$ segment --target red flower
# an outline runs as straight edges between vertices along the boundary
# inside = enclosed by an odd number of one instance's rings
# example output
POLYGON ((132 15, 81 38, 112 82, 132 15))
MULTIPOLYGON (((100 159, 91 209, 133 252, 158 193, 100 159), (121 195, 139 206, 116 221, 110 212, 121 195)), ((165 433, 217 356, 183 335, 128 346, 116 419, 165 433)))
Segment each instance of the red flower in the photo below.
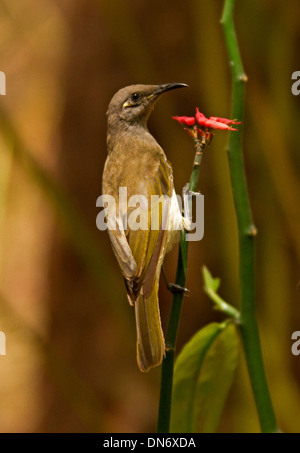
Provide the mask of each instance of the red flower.
POLYGON ((226 124, 240 124, 242 123, 235 120, 232 120, 224 118, 215 117, 211 117, 208 119, 212 120, 226 124))
POLYGON ((176 120, 181 124, 185 126, 193 126, 195 123, 195 119, 194 117, 180 116, 182 117, 173 116, 175 117, 171 117, 176 120))
POLYGON ((241 122, 237 122, 237 121, 224 118, 214 117, 206 118, 196 107, 196 119, 200 126, 203 126, 209 128, 225 130, 238 130, 231 127, 229 126, 232 124, 241 124, 241 122))
POLYGON ((206 125, 206 121, 208 120, 204 115, 203 113, 199 112, 198 108, 196 108, 196 119, 199 124, 199 125, 204 126, 206 125))

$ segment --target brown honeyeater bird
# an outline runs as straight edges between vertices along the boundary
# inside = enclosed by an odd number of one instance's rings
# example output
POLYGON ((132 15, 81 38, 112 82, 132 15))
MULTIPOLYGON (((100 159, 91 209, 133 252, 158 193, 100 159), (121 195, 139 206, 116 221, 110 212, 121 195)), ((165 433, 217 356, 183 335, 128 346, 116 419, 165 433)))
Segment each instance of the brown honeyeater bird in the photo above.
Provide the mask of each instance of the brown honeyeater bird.
POLYGON ((180 230, 188 229, 187 221, 182 215, 174 190, 172 167, 163 150, 147 129, 147 121, 155 103, 164 92, 188 85, 180 83, 170 83, 159 85, 132 85, 119 90, 113 97, 108 107, 107 116, 108 121, 107 140, 108 156, 104 167, 102 187, 103 194, 112 196, 116 202, 113 210, 107 205, 105 211, 111 243, 123 275, 129 301, 135 308, 137 339, 137 362, 141 371, 147 371, 151 368, 161 364, 165 350, 164 336, 161 325, 158 296, 159 279, 164 256, 179 239, 180 230), (145 208, 148 214, 146 228, 133 228, 124 223, 134 208, 127 206, 127 200, 134 195, 143 195, 148 203, 140 203, 141 217, 145 208), (151 198, 154 194, 161 197, 159 207, 151 217, 151 198), (119 188, 127 188, 127 199, 120 199, 119 188), (158 227, 153 228, 152 219, 158 227), (115 225, 114 229, 109 227, 115 225))

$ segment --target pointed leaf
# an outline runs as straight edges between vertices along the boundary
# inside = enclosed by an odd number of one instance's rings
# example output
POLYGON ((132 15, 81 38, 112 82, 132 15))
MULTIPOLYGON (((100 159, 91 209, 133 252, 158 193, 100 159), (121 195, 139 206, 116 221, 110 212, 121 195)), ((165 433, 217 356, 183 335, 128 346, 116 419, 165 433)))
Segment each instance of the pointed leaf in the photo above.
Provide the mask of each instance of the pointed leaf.
POLYGON ((223 299, 220 296, 217 292, 219 288, 220 284, 220 278, 213 278, 209 270, 203 265, 202 271, 204 282, 204 290, 206 293, 214 303, 214 308, 237 320, 241 319, 240 318, 240 314, 238 310, 234 307, 229 304, 223 299))
POLYGON ((217 428, 222 411, 234 374, 238 360, 239 338, 235 324, 230 320, 223 323, 212 323, 197 332, 185 346, 179 355, 175 363, 171 419, 171 432, 190 433, 207 433, 214 432, 217 428))
POLYGON ((213 278, 210 272, 207 268, 208 267, 203 266, 203 270, 204 284, 205 285, 204 288, 206 292, 210 292, 208 291, 211 290, 215 293, 218 291, 220 284, 220 279, 218 278, 213 278))

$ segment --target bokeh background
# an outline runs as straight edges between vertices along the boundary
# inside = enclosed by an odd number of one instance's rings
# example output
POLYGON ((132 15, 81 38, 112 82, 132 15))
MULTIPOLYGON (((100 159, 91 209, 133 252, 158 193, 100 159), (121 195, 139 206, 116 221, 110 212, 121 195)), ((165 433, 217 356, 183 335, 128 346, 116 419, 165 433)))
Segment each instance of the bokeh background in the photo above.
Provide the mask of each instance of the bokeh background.
MULTIPOLYGON (((163 2, 159 0, 43 0, 0 0, 0 70, 6 73, 8 94, 0 97, 0 329, 6 334, 6 356, 0 356, 0 432, 154 432, 158 405, 160 368, 143 375, 136 366, 134 313, 127 301, 121 276, 108 240, 108 234, 96 229, 96 199, 101 193, 101 177, 106 156, 106 110, 111 97, 119 88, 134 83, 186 82, 191 88, 167 93, 157 105, 148 126, 173 164, 177 193, 189 179, 193 158, 192 142, 179 125, 171 119, 172 115, 193 115, 195 105, 208 116, 230 116, 230 73, 220 22, 223 0, 194 0, 163 2)), ((300 211, 299 98, 291 94, 291 74, 300 68, 300 12, 298 0, 241 0, 236 2, 236 24, 245 70, 248 76, 244 140, 245 163, 253 213, 257 230, 257 312, 269 383, 280 428, 286 432, 300 432, 300 358, 291 354, 292 332, 300 329, 300 211)), ((199 188, 205 197, 205 234, 202 242, 190 244, 187 285, 191 292, 185 299, 178 341, 178 349, 203 325, 224 317, 215 312, 203 289, 201 269, 204 264, 221 280, 221 296, 238 307, 237 232, 225 149, 227 134, 219 131, 203 160, 199 188)), ((259 426, 242 353, 240 363, 218 430, 222 432, 258 432, 259 426)), ((167 321, 171 298, 162 283, 160 293, 163 326, 167 321)), ((175 250, 166 258, 166 269, 170 280, 174 279, 177 255, 175 250)))

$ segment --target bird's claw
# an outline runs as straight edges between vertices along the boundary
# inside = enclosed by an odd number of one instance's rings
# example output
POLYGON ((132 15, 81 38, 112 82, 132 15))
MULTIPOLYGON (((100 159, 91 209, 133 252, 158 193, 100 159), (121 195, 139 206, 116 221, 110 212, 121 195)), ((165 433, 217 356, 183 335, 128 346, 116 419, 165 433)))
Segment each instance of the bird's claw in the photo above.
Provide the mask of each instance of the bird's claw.
POLYGON ((185 293, 190 292, 190 290, 177 284, 173 283, 169 283, 167 287, 168 287, 168 289, 172 294, 181 293, 185 293))
POLYGON ((189 183, 188 183, 183 187, 182 194, 183 192, 183 196, 190 196, 188 195, 196 196, 200 195, 200 192, 196 192, 189 190, 189 183))

